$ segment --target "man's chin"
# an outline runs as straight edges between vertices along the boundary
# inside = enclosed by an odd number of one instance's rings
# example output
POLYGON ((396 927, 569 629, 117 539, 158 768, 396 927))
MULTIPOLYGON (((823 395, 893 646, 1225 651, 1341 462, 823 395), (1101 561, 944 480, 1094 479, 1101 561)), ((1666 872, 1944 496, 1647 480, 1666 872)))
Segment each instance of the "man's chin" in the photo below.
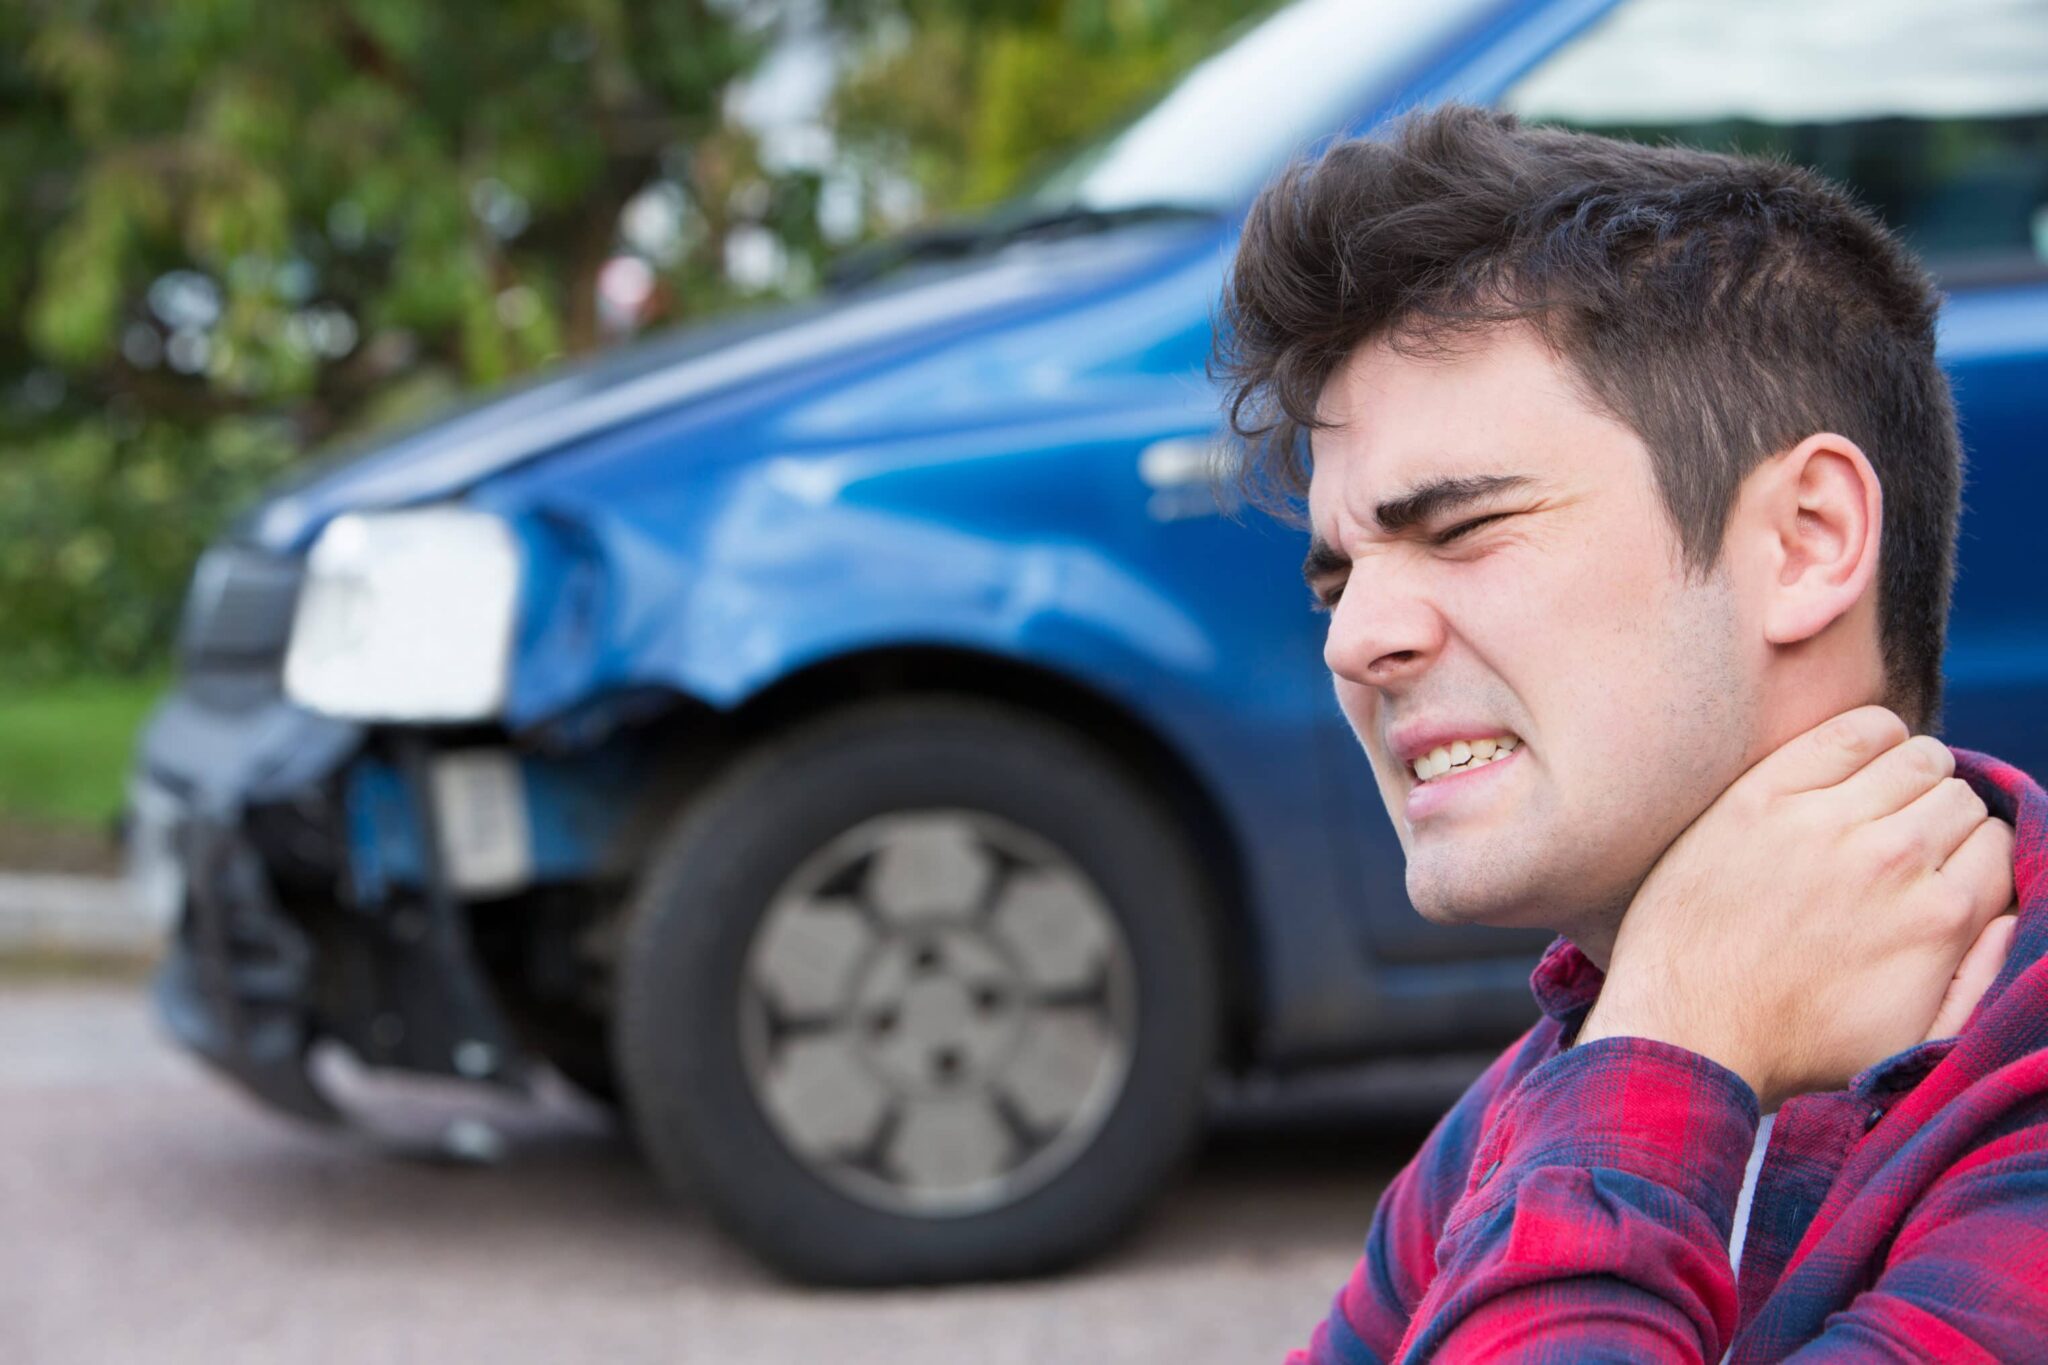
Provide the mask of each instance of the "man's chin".
POLYGON ((1465 926, 1499 928, 1536 928, 1553 929, 1552 917, 1519 905, 1489 903, 1475 904, 1415 903, 1414 908, 1425 921, 1445 927, 1465 926))
POLYGON ((1408 869, 1407 890, 1412 906, 1425 921, 1446 926, 1470 925, 1503 928, 1554 928, 1560 907, 1550 904, 1527 884, 1503 885, 1472 878, 1434 877, 1411 861, 1408 869))

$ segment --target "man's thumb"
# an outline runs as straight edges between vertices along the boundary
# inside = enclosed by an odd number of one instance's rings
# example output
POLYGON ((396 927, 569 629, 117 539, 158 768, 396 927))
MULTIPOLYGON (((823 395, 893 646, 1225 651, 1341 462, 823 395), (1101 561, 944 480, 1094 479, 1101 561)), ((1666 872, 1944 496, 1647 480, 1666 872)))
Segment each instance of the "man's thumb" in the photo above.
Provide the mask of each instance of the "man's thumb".
POLYGON ((2004 914, 1992 919, 1983 929, 1960 963, 1924 1040, 1929 1041, 1958 1035, 2003 966, 2016 928, 2016 915, 2004 914))

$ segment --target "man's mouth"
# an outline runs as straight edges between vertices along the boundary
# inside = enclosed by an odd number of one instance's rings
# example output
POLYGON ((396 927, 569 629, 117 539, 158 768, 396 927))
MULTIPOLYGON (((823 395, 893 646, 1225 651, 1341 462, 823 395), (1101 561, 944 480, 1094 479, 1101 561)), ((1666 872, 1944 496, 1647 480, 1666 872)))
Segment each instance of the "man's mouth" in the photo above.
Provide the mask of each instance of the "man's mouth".
POLYGON ((1457 740, 1447 745, 1439 746, 1413 760, 1411 766, 1418 782, 1427 783, 1442 776, 1470 770, 1507 757, 1518 747, 1520 739, 1511 733, 1457 740))

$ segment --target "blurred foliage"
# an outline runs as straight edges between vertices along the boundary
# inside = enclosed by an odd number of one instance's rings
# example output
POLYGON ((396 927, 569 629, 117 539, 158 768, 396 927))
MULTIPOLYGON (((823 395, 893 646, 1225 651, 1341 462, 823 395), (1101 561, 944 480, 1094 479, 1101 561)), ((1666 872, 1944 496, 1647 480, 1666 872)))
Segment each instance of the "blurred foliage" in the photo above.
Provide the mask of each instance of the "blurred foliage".
POLYGON ((868 37, 866 53, 839 90, 836 107, 842 143, 851 151, 903 166, 925 192, 928 202, 949 211, 995 203, 1053 163, 1138 112, 1177 74, 1214 49, 1225 35, 1276 7, 1276 0, 905 0, 894 18, 868 37))
POLYGON ((251 493, 310 449, 617 339, 599 308, 598 272, 622 250, 622 213, 657 190, 673 228, 652 256, 653 292, 636 325, 700 316, 809 288, 829 243, 818 212, 825 176, 853 168, 863 211, 857 233, 901 226, 905 198, 928 217, 998 200, 1049 157, 1089 139, 1270 0, 666 0, 13 0, 0 14, 0 388, 0 678, 145 671, 161 665, 191 562, 251 493), (731 95, 793 22, 828 26, 846 59, 828 119, 839 149, 833 165, 774 164, 758 135, 727 114, 731 95), (766 249, 773 271, 733 269, 739 235, 766 249))

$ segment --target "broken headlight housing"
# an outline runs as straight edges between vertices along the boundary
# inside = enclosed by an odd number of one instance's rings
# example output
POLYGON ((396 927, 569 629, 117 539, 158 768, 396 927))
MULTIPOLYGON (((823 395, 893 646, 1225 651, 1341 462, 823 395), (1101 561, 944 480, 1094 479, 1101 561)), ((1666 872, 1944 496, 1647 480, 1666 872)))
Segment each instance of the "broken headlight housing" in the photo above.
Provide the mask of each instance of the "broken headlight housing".
POLYGON ((505 697, 522 573, 519 542, 502 518, 475 509, 445 506, 339 516, 324 529, 313 544, 285 658, 284 687, 289 698, 306 708, 349 719, 401 722, 461 722, 488 719, 501 709, 505 697))

